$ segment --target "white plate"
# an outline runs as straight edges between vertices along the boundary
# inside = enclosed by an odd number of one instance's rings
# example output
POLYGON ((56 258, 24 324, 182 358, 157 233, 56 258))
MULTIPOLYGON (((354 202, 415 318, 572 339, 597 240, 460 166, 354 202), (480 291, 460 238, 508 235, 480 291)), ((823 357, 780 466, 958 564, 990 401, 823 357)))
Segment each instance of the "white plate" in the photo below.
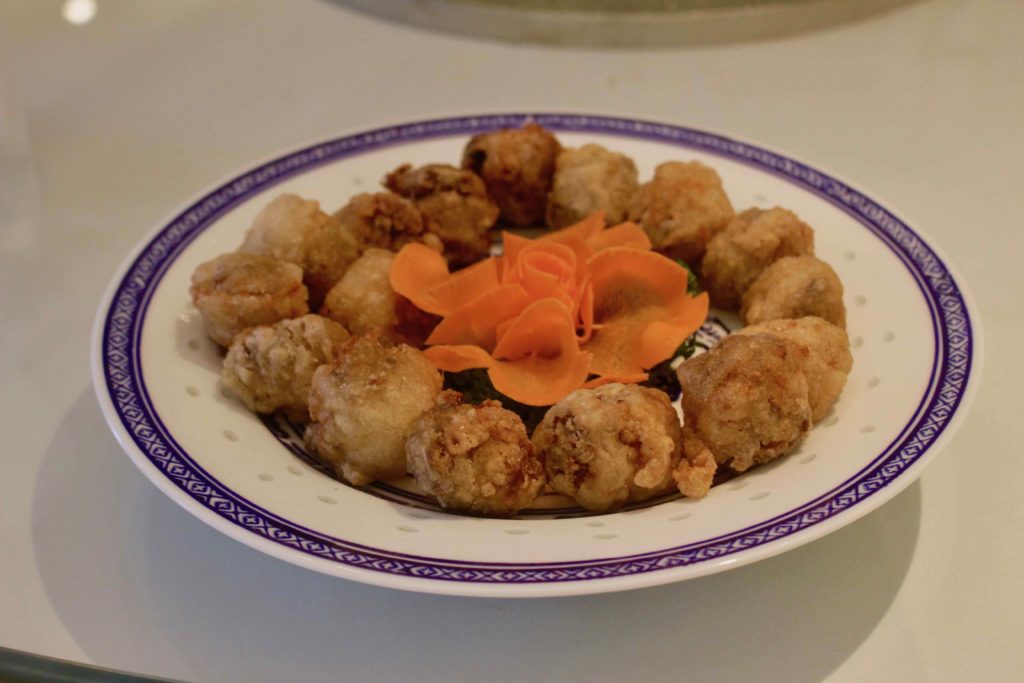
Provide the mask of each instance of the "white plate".
POLYGON ((378 129, 317 144, 270 161, 210 190, 144 239, 111 282, 98 313, 93 334, 93 375, 98 398, 111 429, 135 464, 173 500, 220 531, 265 553, 322 572, 382 586, 438 593, 486 596, 545 596, 622 590, 691 578, 762 559, 824 535, 866 514, 910 484, 952 431, 972 395, 980 356, 980 335, 970 301, 946 260, 914 229, 868 197, 831 176, 779 154, 727 137, 664 124, 588 115, 534 114, 531 118, 555 131, 566 146, 594 141, 633 156, 644 179, 660 161, 697 159, 716 167, 736 208, 779 205, 792 209, 816 229, 816 253, 834 266, 844 283, 855 363, 846 388, 831 416, 815 427, 798 451, 714 489, 704 500, 674 500, 607 515, 589 516, 562 509, 562 518, 481 519, 441 513, 394 488, 377 487, 373 495, 332 480, 294 452, 296 445, 219 391, 220 357, 188 300, 188 278, 197 264, 237 247, 256 212, 278 193, 293 192, 317 200, 331 212, 357 192, 374 191, 381 176, 401 163, 456 162, 469 135, 503 126, 520 126, 526 114, 441 119, 378 129))

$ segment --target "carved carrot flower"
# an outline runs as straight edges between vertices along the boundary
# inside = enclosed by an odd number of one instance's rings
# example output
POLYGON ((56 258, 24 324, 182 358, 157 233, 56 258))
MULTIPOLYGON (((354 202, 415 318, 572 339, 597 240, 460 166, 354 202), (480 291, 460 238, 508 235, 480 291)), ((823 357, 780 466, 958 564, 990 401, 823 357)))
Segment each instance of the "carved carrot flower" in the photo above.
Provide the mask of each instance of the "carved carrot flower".
POLYGON ((427 340, 426 356, 441 370, 452 372, 485 367, 496 390, 523 404, 540 406, 553 404, 577 388, 611 382, 637 382, 647 378, 646 370, 667 358, 703 323, 708 311, 707 295, 687 295, 687 269, 653 251, 643 230, 629 223, 605 229, 603 214, 595 214, 572 226, 534 240, 507 233, 503 237, 504 253, 450 274, 442 255, 419 244, 408 244, 397 254, 390 273, 391 286, 420 309, 443 317, 427 340))

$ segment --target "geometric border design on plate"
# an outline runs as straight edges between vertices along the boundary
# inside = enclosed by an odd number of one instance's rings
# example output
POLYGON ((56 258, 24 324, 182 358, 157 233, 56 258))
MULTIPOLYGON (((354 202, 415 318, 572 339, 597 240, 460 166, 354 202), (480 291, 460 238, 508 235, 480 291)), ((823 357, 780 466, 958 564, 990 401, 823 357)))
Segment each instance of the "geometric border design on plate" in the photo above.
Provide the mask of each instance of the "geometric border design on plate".
POLYGON ((294 550, 354 567, 399 575, 459 582, 538 583, 592 580, 633 575, 703 562, 780 540, 814 526, 870 498, 895 480, 924 454, 946 428, 960 404, 972 369, 972 325, 961 290, 939 256, 908 226, 876 202, 838 180, 787 157, 727 137, 678 126, 613 117, 541 113, 471 116, 433 120, 382 128, 313 145, 264 164, 212 190, 166 225, 141 251, 117 286, 104 323, 101 353, 106 387, 117 415, 137 447, 164 476, 200 504, 241 528, 294 550), (886 244, 912 274, 930 311, 936 350, 929 383, 912 418, 898 436, 863 469, 832 490, 779 516, 718 537, 633 556, 541 564, 465 562, 397 553, 351 543, 290 523, 231 491, 205 471, 179 446, 153 409, 140 368, 140 335, 149 300, 166 270, 188 244, 223 213, 281 181, 315 167, 386 146, 440 137, 463 136, 521 124, 530 119, 559 132, 589 132, 643 139, 709 153, 756 167, 808 190, 840 208, 886 244))

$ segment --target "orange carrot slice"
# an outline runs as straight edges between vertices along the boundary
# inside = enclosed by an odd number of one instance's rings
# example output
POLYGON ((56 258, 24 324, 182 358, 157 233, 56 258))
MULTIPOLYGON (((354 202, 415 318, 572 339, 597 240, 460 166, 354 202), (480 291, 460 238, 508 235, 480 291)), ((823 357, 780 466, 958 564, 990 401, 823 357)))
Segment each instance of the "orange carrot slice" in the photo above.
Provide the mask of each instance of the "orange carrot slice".
POLYGON ((484 292, 500 286, 497 271, 497 264, 493 258, 488 258, 452 274, 447 281, 430 288, 426 293, 436 304, 439 309, 436 314, 444 316, 450 315, 476 298, 484 292))
POLYGON ((627 246, 650 251, 652 243, 644 230, 634 223, 627 222, 616 226, 608 228, 588 239, 586 244, 596 252, 608 248, 616 246, 627 246))
POLYGON ((687 271, 672 260, 653 252, 627 247, 612 247, 597 253, 588 263, 594 294, 594 317, 593 334, 583 348, 594 355, 590 371, 601 376, 628 376, 641 374, 646 369, 670 357, 680 344, 702 324, 707 314, 708 304, 706 293, 695 298, 686 295, 687 271))
POLYGON ((507 283, 509 269, 513 269, 518 260, 519 255, 522 250, 534 242, 533 240, 508 232, 503 232, 502 236, 503 252, 501 257, 501 264, 500 273, 502 282, 507 283))
POLYGON ((567 308, 553 299, 543 299, 533 303, 514 320, 500 340, 493 355, 478 346, 464 345, 443 345, 430 347, 423 352, 438 369, 455 372, 473 368, 487 368, 489 377, 496 390, 512 399, 528 405, 550 405, 582 385, 589 373, 589 354, 581 351, 576 339, 575 328, 567 308))
POLYGON ((578 290, 576 254, 570 248, 561 244, 549 244, 534 242, 521 250, 514 264, 506 266, 503 276, 506 283, 519 283, 536 299, 552 295, 558 291, 566 292, 573 300, 578 290))
MULTIPOLYGON (((389 277, 392 288, 398 293, 416 303, 412 295, 422 292, 447 280, 450 276, 447 263, 441 254, 420 243, 408 243, 396 255, 389 273, 389 277)), ((418 308, 424 308, 417 303, 418 308)))
POLYGON ((430 345, 444 344, 449 345, 473 344, 488 350, 494 348, 498 338, 498 329, 501 324, 519 315, 533 299, 521 285, 512 284, 499 286, 484 292, 470 302, 444 318, 435 328, 426 341, 430 345))
POLYGON ((481 261, 453 274, 449 274, 447 264, 442 256, 428 247, 417 243, 406 244, 396 255, 389 274, 392 288, 422 310, 442 316, 449 315, 468 303, 484 292, 499 286, 496 260, 492 258, 481 261))
POLYGON ((579 238, 586 241, 592 238, 605 229, 605 215, 603 211, 599 211, 589 215, 573 225, 544 235, 539 238, 539 241, 552 241, 559 242, 574 238, 579 238))
POLYGON ((593 286, 588 277, 581 289, 581 294, 578 299, 577 308, 574 312, 574 318, 577 322, 578 326, 578 338, 580 344, 585 344, 592 337, 594 318, 594 295, 593 286))
POLYGON ((488 352, 479 347, 470 345, 445 345, 431 347, 424 350, 424 354, 432 364, 439 369, 448 372, 456 372, 476 368, 488 368, 494 365, 495 361, 488 352))
POLYGON ((589 372, 589 354, 580 351, 570 310, 554 299, 541 299, 528 306, 505 332, 494 351, 495 364, 487 371, 496 390, 526 405, 550 405, 583 384, 589 372))

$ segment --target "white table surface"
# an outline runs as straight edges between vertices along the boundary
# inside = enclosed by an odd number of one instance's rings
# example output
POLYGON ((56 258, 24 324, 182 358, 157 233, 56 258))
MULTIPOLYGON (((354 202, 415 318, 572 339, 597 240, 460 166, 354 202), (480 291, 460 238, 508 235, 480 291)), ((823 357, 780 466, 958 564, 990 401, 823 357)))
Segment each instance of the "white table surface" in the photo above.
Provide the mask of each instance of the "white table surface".
POLYGON ((101 0, 95 21, 78 27, 62 21, 57 0, 20 0, 0 4, 0 62, 15 83, 32 146, 40 199, 31 227, 0 226, 0 646, 166 677, 208 681, 357 680, 526 680, 1007 681, 1024 678, 1024 526, 1021 391, 1024 110, 1024 2, 925 1, 859 22, 778 40, 685 49, 610 51, 519 46, 456 38, 387 23, 323 1, 142 3, 101 0), (198 190, 268 154, 351 129, 451 113, 531 108, 627 114, 725 131, 807 158, 869 190, 926 231, 951 256, 979 304, 986 349, 980 389, 962 429, 917 483, 873 514, 821 540, 746 568, 675 585, 612 595, 532 601, 456 599, 383 590, 318 575, 260 554, 215 532, 170 502, 135 469, 112 438, 98 410, 89 375, 89 330, 98 300, 113 270, 142 234, 198 190))

